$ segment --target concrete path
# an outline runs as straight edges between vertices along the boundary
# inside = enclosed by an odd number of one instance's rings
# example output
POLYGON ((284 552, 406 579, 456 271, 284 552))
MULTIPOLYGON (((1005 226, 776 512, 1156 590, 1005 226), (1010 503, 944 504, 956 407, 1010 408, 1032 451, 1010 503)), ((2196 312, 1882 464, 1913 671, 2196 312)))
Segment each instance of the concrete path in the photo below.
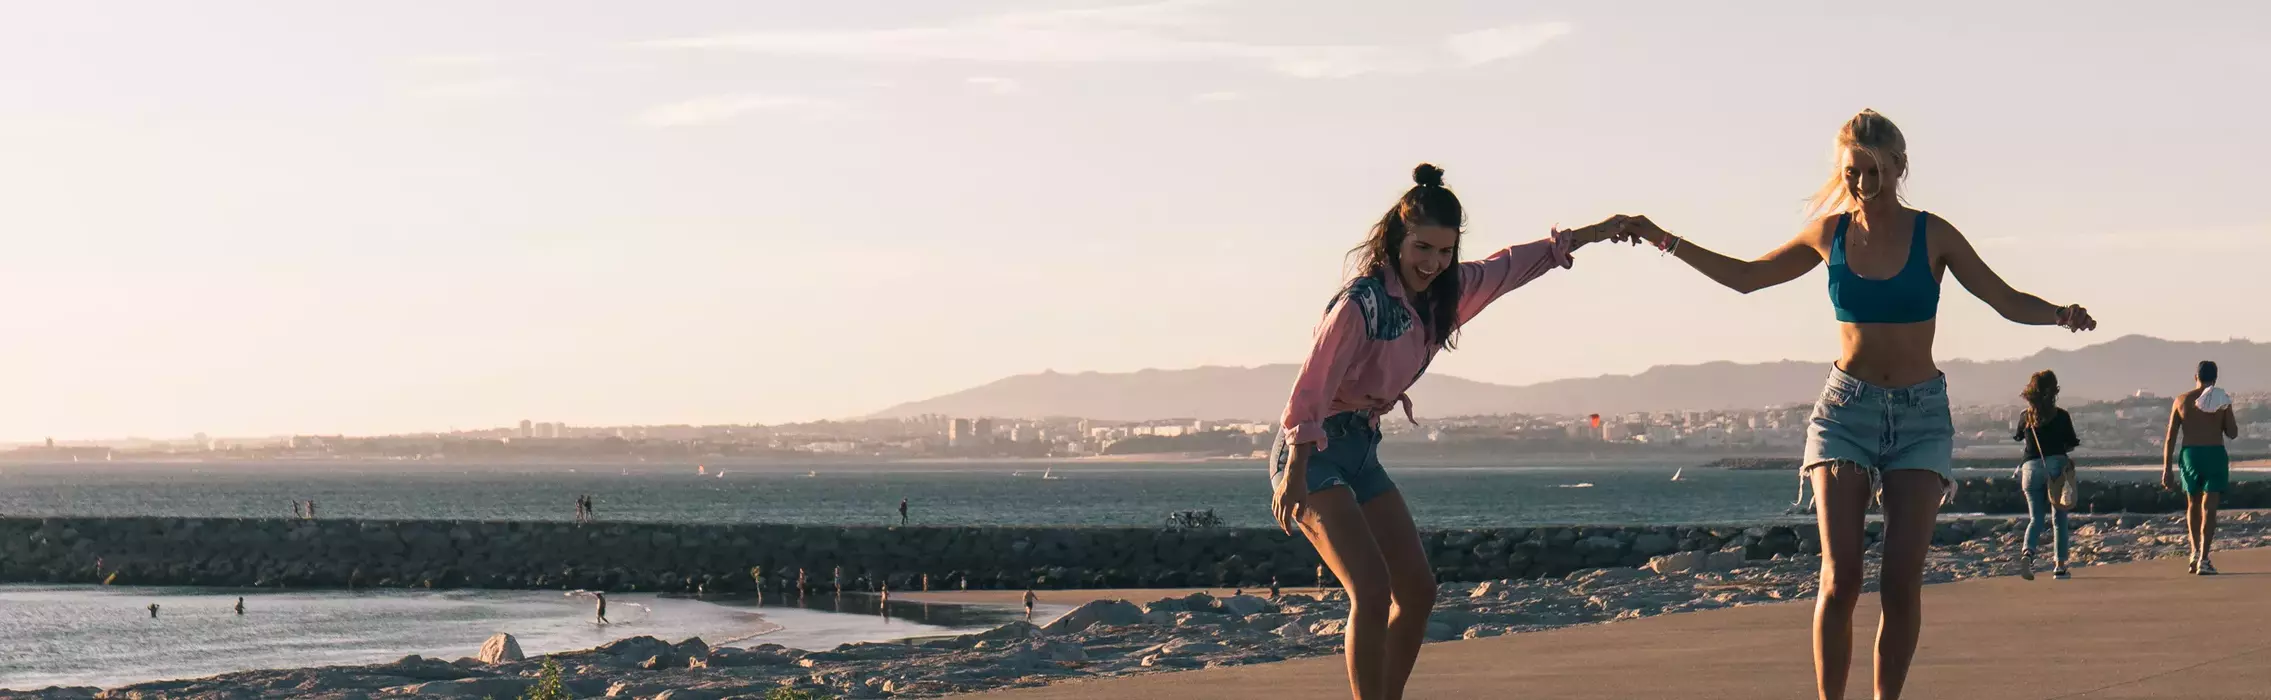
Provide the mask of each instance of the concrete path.
MULTIPOLYGON (((2219 553, 2220 577, 2185 576, 2180 559, 2077 569, 2072 581, 2003 577, 1926 587, 1926 627, 1905 698, 1935 700, 2271 699, 2271 549, 2219 553)), ((1672 615, 1618 623, 1425 646, 1408 699, 1465 698, 1756 700, 1814 698, 1810 649, 1810 601, 1672 615)), ((1215 698, 1348 698, 1341 659, 1336 656, 1260 665, 1080 682, 986 694, 1004 700, 1149 700, 1215 698)), ((1870 650, 1877 612, 1872 594, 1862 602, 1850 699, 1871 697, 1870 650)))

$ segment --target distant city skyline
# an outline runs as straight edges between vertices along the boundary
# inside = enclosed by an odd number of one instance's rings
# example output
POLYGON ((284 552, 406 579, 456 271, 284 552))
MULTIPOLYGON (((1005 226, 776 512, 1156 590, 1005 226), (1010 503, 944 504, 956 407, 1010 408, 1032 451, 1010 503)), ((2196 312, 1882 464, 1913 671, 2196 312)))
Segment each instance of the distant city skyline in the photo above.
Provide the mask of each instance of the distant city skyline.
MULTIPOLYGON (((2271 80, 2271 6, 1914 2, 1894 6, 1808 3, 1404 3, 1330 7, 1287 0, 969 1, 772 4, 700 0, 637 8, 534 2, 337 5, 133 1, 24 4, 0 25, 0 229, 11 233, 0 267, 10 342, 0 344, 0 440, 315 433, 401 434, 546 416, 574 425, 782 422, 855 416, 1017 374, 1298 363, 1345 259, 1422 160, 1441 165, 1469 208, 1468 258, 1616 213, 1641 213, 1715 251, 1756 256, 1798 230, 1801 200, 1826 178, 1835 127, 1863 107, 1896 119, 1911 142, 1910 200, 1961 227, 2020 290, 2088 306, 2104 325, 2096 336, 2015 326, 1949 284, 1939 321, 1942 358, 2006 358, 2133 333, 2180 339, 2271 338, 2271 317, 2230 305, 2271 295, 2257 262, 2271 252, 2271 218, 2255 205, 2271 133, 2254 126, 2271 80)), ((1838 346, 1819 275, 1747 297, 1720 289, 1652 250, 1600 247, 1497 304, 1431 371, 1510 386, 1711 361, 1829 360, 1838 346)))

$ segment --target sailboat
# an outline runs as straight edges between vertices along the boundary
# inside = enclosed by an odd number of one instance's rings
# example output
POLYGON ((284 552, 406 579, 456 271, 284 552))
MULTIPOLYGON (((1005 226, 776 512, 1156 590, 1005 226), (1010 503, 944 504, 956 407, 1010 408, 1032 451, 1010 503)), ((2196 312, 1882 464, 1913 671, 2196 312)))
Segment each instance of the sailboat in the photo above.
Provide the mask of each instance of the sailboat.
POLYGON ((1053 467, 1045 468, 1044 474, 1040 477, 1044 480, 1058 480, 1062 478, 1052 476, 1053 467))
POLYGON ((1680 481, 1682 478, 1682 474, 1684 471, 1684 467, 1675 469, 1675 474, 1671 478, 1672 481, 1680 481))

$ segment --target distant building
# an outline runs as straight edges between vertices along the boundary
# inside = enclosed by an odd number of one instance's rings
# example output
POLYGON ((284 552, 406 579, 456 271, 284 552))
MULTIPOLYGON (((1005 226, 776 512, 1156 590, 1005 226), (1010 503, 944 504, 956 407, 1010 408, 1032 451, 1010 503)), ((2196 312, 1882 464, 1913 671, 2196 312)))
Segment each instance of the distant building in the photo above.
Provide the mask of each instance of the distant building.
POLYGON ((955 418, 949 424, 947 439, 949 448, 962 448, 976 445, 972 432, 974 428, 972 421, 968 419, 955 418))
POLYGON ((534 425, 532 421, 523 418, 519 425, 519 435, 523 438, 531 438, 535 437, 534 425))

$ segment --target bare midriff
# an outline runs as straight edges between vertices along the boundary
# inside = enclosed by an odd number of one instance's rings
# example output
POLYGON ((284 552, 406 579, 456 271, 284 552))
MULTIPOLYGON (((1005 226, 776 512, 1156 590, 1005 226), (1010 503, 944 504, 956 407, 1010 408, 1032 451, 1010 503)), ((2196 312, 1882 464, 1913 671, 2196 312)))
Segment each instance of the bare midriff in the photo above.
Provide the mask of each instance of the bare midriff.
POLYGON ((1902 388, 1929 381, 1942 375, 1933 358, 1933 345, 1936 329, 1936 319, 1921 322, 1900 324, 1840 324, 1842 355, 1836 366, 1847 374, 1873 385, 1888 388, 1902 388))

